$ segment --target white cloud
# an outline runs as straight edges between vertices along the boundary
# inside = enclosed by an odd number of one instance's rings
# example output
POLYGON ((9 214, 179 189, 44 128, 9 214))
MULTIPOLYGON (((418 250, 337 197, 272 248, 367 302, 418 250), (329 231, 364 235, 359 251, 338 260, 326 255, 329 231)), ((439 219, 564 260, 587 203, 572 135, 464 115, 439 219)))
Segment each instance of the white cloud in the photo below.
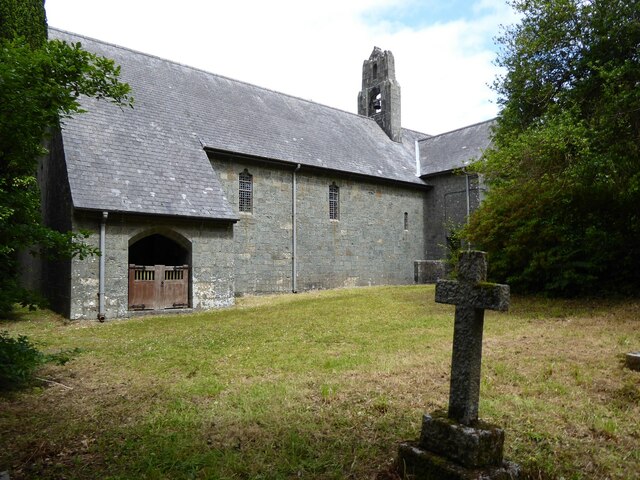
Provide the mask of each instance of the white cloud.
POLYGON ((468 11, 470 19, 435 24, 417 29, 405 28, 393 22, 366 23, 363 15, 377 9, 398 8, 410 0, 326 0, 314 3, 289 0, 215 2, 198 0, 167 2, 156 0, 47 0, 46 7, 50 25, 177 61, 213 72, 353 112, 361 85, 361 67, 374 45, 393 52, 396 60, 396 75, 402 89, 403 126, 429 133, 438 133, 490 118, 497 113, 493 92, 488 87, 498 71, 491 63, 495 55, 489 39, 497 34, 497 24, 511 21, 511 14, 501 0, 477 0, 468 11))

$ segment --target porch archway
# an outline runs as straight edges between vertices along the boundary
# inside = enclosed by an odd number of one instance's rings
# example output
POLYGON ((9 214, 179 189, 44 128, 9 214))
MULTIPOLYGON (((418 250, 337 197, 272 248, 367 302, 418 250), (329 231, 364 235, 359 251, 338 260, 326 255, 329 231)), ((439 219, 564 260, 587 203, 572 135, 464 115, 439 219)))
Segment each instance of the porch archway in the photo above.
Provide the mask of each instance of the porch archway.
POLYGON ((190 307, 191 242, 182 236, 170 230, 150 230, 136 235, 129 240, 128 262, 129 266, 129 276, 128 309, 133 310, 152 310, 186 308, 190 307))

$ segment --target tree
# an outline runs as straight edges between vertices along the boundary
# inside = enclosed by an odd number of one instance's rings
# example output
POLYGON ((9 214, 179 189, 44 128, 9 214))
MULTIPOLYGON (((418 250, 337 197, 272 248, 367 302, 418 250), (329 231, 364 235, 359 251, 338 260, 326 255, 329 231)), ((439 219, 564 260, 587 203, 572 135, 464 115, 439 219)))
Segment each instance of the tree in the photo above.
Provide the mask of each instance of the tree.
POLYGON ((586 294, 621 288, 636 289, 640 286, 640 57, 640 2, 615 0, 514 0, 510 3, 521 15, 520 23, 505 30, 498 41, 502 48, 497 63, 507 71, 494 85, 502 108, 497 121, 493 147, 476 167, 485 177, 490 188, 486 200, 472 218, 466 234, 471 242, 488 252, 494 278, 511 283, 516 290, 545 292, 563 295, 586 294))
POLYGON ((11 39, 21 36, 26 38, 30 45, 34 48, 43 45, 47 39, 47 29, 46 16, 44 6, 44 0, 3 0, 0 3, 0 38, 11 39))
MULTIPOLYGON (((133 104, 129 85, 119 81, 120 70, 113 61, 84 51, 79 43, 74 44, 58 41, 29 41, 23 36, 13 36, 22 30, 14 28, 23 24, 7 14, 6 5, 16 10, 27 4, 19 1, 5 4, 3 0, 1 30, 12 38, 0 38, 0 312, 10 311, 14 303, 19 302, 32 307, 38 298, 18 285, 16 252, 25 249, 52 257, 92 254, 93 250, 82 243, 82 235, 69 232, 63 233, 51 229, 42 224, 40 212, 40 197, 35 175, 38 161, 45 153, 44 144, 47 133, 59 127, 59 122, 65 118, 82 112, 80 101, 82 95, 108 100, 123 106, 133 104)), ((33 18, 44 19, 44 13, 40 16, 34 14, 33 18)), ((34 13, 25 6, 29 14, 34 13)))

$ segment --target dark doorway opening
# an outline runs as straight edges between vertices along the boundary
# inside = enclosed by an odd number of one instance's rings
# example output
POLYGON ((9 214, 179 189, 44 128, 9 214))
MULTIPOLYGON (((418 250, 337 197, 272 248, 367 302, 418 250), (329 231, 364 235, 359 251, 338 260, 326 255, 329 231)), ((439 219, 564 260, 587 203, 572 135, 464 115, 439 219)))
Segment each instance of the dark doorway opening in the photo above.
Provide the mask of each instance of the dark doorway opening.
POLYGON ((129 247, 129 264, 146 265, 155 265, 159 264, 166 265, 183 265, 188 263, 188 251, 184 248, 174 241, 160 234, 152 234, 138 241, 129 247))
POLYGON ((160 234, 150 234, 129 246, 129 288, 128 301, 130 310, 150 310, 184 308, 189 308, 190 272, 190 254, 189 250, 170 238, 160 234))

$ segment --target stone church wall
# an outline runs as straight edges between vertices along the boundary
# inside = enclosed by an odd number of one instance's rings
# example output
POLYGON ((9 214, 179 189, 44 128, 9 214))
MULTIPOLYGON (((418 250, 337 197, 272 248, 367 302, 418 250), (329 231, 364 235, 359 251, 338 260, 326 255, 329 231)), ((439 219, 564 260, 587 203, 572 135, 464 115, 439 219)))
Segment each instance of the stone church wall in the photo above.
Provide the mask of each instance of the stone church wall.
POLYGON ((299 271, 298 282, 299 288, 303 289, 390 284, 412 284, 414 280, 414 260, 424 258, 424 190, 405 188, 382 183, 378 184, 341 176, 304 174, 299 174, 299 218, 298 238, 299 271), (334 182, 340 189, 340 217, 338 221, 329 219, 328 186, 334 182), (407 229, 403 228, 407 212, 407 229))
MULTIPOLYGON (((465 174, 454 174, 448 173, 431 177, 425 181, 434 187, 427 195, 425 218, 426 218, 426 260, 437 260, 445 258, 447 254, 448 236, 452 230, 459 228, 466 222, 467 202, 467 183, 465 174)), ((480 202, 482 191, 479 187, 477 175, 469 175, 469 204, 471 213, 477 208, 480 202)))
MULTIPOLYGON (((64 159, 64 153, 60 131, 53 131, 47 147, 49 153, 38 162, 37 178, 40 191, 41 211, 44 224, 55 230, 65 232, 72 230, 71 216, 72 212, 71 196, 64 159)), ((69 279, 70 275, 70 261, 66 259, 53 261, 45 261, 40 257, 35 257, 24 251, 20 259, 21 269, 21 283, 29 288, 42 293, 48 298, 50 307, 68 317, 70 289, 69 279)))
MULTIPOLYGON (((194 310, 233 305, 233 252, 232 224, 172 218, 110 214, 107 220, 105 242, 105 307, 106 319, 130 316, 132 312, 128 311, 128 254, 130 239, 151 233, 157 233, 169 236, 180 236, 191 244, 191 270, 190 292, 191 306, 194 310)), ((82 259, 74 259, 71 263, 71 284, 69 318, 74 319, 96 319, 98 312, 99 268, 99 256, 82 259)), ((77 213, 74 219, 74 230, 86 230, 92 232, 86 242, 98 248, 101 215, 97 213, 77 213)))
POLYGON ((212 160, 228 199, 240 220, 233 226, 235 265, 235 282, 236 294, 252 293, 291 292, 292 224, 292 169, 269 167, 254 163, 234 163, 212 160), (238 212, 238 175, 246 169, 253 179, 253 211, 250 213, 238 212))
MULTIPOLYGON (((302 167, 297 173, 297 290, 301 290, 387 284, 410 284, 414 282, 414 260, 424 259, 424 218, 425 190, 386 183, 378 183, 338 174, 329 174, 302 167), (339 187, 339 220, 329 220, 329 187, 333 182, 339 187), (405 211, 408 224, 405 231, 405 211)), ((236 294, 278 292, 287 292, 293 290, 292 273, 292 196, 293 166, 274 165, 248 160, 211 156, 212 164, 219 176, 228 199, 240 218, 234 229, 236 294), (252 213, 238 212, 238 176, 245 168, 253 176, 254 194, 252 213)))

